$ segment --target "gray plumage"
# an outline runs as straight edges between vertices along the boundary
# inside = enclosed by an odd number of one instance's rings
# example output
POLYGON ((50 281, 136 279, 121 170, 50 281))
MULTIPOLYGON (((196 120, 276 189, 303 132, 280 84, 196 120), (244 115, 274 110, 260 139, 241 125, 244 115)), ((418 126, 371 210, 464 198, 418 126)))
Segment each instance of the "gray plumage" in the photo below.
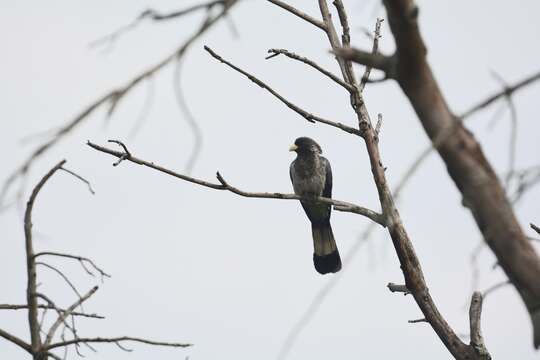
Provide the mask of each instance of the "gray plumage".
MULTIPOLYGON (((316 197, 320 196, 330 198, 332 194, 332 173, 329 161, 321 155, 322 151, 321 147, 312 139, 305 137, 297 138, 290 150, 297 152, 297 158, 290 164, 290 176, 293 186, 295 194, 310 197, 316 197)), ((308 217, 312 225, 312 232, 314 248, 314 252, 313 259, 316 270, 321 274, 334 273, 341 269, 341 261, 330 223, 331 206, 324 204, 318 204, 306 201, 301 201, 302 206, 308 217)))

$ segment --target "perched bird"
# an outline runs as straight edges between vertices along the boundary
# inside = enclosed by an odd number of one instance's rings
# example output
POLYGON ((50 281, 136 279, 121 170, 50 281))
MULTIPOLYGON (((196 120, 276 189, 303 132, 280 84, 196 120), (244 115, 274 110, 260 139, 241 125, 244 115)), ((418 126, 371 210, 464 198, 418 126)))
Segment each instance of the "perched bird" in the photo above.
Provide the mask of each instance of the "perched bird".
MULTIPOLYGON (((299 137, 289 150, 297 152, 297 156, 290 166, 290 176, 295 194, 308 197, 321 197, 331 198, 332 192, 332 174, 329 161, 321 155, 323 150, 313 139, 306 137, 299 137)), ((342 264, 330 224, 331 206, 326 204, 300 201, 311 223, 314 248, 313 258, 315 269, 322 274, 338 272, 341 268, 342 264)))

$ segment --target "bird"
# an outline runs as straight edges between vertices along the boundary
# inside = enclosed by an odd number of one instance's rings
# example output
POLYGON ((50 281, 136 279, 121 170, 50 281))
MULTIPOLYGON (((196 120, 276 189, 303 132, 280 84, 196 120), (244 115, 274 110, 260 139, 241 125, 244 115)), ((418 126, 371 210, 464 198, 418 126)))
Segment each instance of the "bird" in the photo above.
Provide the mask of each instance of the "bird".
MULTIPOLYGON (((332 171, 329 161, 322 155, 322 149, 318 143, 309 137, 298 137, 288 150, 297 153, 296 159, 290 165, 290 176, 295 194, 304 197, 321 197, 332 198, 332 171)), ((302 206, 311 224, 314 250, 313 259, 315 270, 321 274, 336 273, 341 269, 342 263, 330 223, 331 209, 330 204, 315 203, 310 201, 300 200, 302 206)))

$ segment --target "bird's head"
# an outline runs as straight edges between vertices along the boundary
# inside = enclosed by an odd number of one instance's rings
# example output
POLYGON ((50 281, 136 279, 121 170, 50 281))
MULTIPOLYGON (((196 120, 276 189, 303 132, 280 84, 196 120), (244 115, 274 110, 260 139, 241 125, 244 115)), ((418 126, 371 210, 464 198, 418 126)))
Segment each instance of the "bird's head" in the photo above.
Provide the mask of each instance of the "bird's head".
POLYGON ((320 146, 313 139, 306 137, 301 137, 296 139, 293 145, 292 144, 288 151, 294 151, 298 153, 296 154, 303 155, 318 154, 322 154, 322 150, 320 146))

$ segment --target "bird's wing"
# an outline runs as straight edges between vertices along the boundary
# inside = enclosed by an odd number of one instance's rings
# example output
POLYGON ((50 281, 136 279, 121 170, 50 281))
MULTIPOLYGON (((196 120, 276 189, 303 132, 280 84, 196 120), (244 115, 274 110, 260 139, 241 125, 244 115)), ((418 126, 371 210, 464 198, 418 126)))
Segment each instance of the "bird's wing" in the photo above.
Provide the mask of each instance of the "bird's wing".
POLYGON ((294 164, 296 160, 293 160, 290 165, 289 173, 291 181, 292 182, 294 183, 293 176, 293 172, 294 164))
POLYGON ((332 183, 333 185, 332 172, 331 167, 329 162, 326 158, 322 157, 321 157, 323 160, 325 168, 325 185, 322 194, 323 197, 330 198, 332 197, 332 183))

